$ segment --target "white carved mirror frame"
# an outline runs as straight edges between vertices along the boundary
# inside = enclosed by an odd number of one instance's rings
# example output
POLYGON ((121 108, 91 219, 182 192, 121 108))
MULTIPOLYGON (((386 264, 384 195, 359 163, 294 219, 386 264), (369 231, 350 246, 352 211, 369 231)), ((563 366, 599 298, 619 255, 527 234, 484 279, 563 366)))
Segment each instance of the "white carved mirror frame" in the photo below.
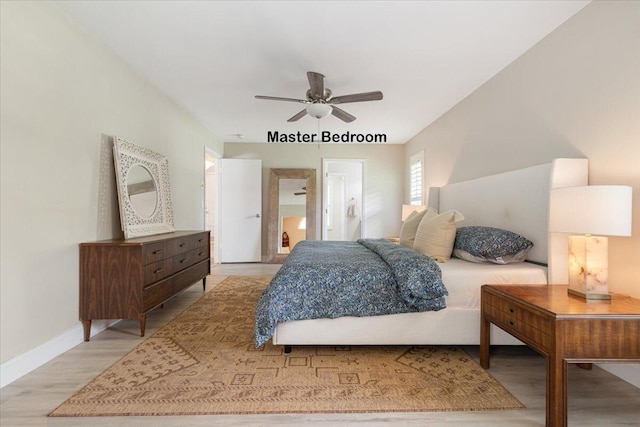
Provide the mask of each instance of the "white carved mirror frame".
POLYGON ((168 161, 166 157, 151 150, 138 146, 115 136, 113 149, 121 223, 125 239, 150 235, 166 233, 175 231, 173 219, 172 203, 169 178, 168 161), (130 172, 139 166, 143 167, 151 176, 153 182, 144 186, 156 191, 155 207, 148 216, 140 215, 141 211, 135 209, 131 202, 131 196, 128 185, 130 172))
POLYGON ((280 237, 278 232, 279 212, 279 183, 280 179, 306 179, 306 240, 316 239, 316 169, 284 169, 275 168, 270 169, 268 209, 268 224, 267 228, 268 238, 268 257, 271 263, 282 263, 287 255, 277 253, 278 241, 280 237))

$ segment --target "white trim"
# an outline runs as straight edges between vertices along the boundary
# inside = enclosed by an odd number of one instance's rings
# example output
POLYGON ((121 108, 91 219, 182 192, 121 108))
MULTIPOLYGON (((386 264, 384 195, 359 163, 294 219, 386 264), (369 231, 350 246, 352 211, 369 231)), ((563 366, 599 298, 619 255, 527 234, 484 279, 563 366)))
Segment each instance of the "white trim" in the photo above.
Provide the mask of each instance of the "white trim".
POLYGON ((208 202, 210 202, 209 198, 212 192, 216 196, 214 201, 214 218, 215 222, 211 231, 210 237, 213 242, 212 252, 211 254, 212 264, 220 264, 220 241, 219 237, 220 231, 220 212, 221 200, 219 183, 220 181, 220 164, 219 159, 223 159, 223 156, 208 146, 204 146, 204 160, 205 162, 203 174, 203 200, 202 205, 203 225, 203 229, 207 229, 207 215, 206 211, 208 202), (216 175, 214 184, 215 188, 210 189, 206 187, 207 175, 207 171, 206 162, 209 158, 214 160, 215 164, 215 173, 216 175))
MULTIPOLYGON (((48 362, 63 353, 83 342, 84 338, 82 325, 78 325, 47 342, 1 364, 0 367, 0 388, 4 387, 48 362)), ((101 332, 105 329, 120 321, 121 320, 101 320, 92 322, 91 331, 91 337, 101 332)))

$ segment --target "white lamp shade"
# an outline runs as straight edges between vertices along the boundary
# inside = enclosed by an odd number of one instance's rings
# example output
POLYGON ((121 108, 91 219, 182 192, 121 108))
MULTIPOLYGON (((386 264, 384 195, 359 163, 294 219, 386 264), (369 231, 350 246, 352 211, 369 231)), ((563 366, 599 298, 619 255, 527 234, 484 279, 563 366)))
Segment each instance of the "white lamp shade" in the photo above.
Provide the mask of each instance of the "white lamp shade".
POLYGON ((332 110, 332 106, 328 104, 320 103, 313 103, 307 105, 306 110, 309 115, 318 119, 323 118, 331 114, 332 110))
POLYGON ((632 188, 628 186, 582 186, 561 188, 551 190, 550 203, 549 232, 557 232, 611 236, 631 236, 632 196, 632 188))

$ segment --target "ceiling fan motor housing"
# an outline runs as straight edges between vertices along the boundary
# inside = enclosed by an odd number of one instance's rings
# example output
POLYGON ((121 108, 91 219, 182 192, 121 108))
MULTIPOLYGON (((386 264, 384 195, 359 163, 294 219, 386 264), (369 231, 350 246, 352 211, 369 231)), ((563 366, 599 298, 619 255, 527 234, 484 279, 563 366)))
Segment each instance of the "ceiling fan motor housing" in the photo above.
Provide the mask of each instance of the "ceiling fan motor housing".
POLYGON ((308 89, 306 93, 307 100, 311 102, 322 101, 328 102, 332 94, 331 90, 325 87, 323 97, 316 96, 316 95, 312 93, 311 89, 308 89))
POLYGON ((331 114, 346 123, 354 121, 356 117, 335 106, 335 104, 342 104, 354 102, 372 101, 381 100, 383 96, 382 92, 377 91, 338 96, 333 99, 331 89, 325 88, 324 83, 325 76, 319 73, 309 71, 307 74, 310 88, 306 91, 306 99, 301 99, 267 96, 256 95, 256 98, 261 99, 295 102, 306 104, 305 109, 299 112, 286 121, 290 122, 294 122, 308 114, 317 119, 323 118, 331 114))

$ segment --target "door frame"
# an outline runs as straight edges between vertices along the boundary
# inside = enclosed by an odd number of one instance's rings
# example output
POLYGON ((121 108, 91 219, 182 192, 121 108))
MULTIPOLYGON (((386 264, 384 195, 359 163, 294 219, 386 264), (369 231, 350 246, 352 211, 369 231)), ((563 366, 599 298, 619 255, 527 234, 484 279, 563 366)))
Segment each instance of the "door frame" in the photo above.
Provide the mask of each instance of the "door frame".
MULTIPOLYGON (((330 202, 335 202, 337 197, 340 201, 341 212, 344 214, 346 211, 347 200, 346 202, 346 192, 347 174, 340 172, 329 172, 324 174, 325 183, 327 190, 327 196, 324 200, 324 208, 323 212, 326 217, 326 223, 323 223, 323 240, 328 240, 330 232, 329 229, 329 221, 331 220, 332 224, 331 233, 335 239, 336 236, 334 231, 337 225, 340 230, 340 240, 343 241, 347 239, 346 219, 346 215, 340 215, 339 219, 339 224, 336 224, 336 219, 335 214, 333 217, 329 215, 330 202), (329 184, 331 180, 330 178, 338 179, 340 182, 340 195, 332 195, 332 201, 329 197, 329 184)), ((335 213, 335 208, 332 208, 332 213, 335 213)))
POLYGON ((327 187, 327 182, 326 178, 329 171, 330 163, 356 163, 361 164, 361 207, 361 231, 360 236, 365 238, 366 234, 366 166, 367 162, 366 159, 348 158, 322 158, 322 197, 321 220, 321 226, 322 230, 321 235, 323 240, 326 240, 326 229, 325 225, 327 220, 326 215, 327 187))
POLYGON ((204 229, 207 230, 207 208, 208 202, 213 202, 214 208, 214 223, 211 232, 211 237, 213 244, 211 256, 212 264, 220 264, 220 259, 219 240, 220 210, 219 171, 219 160, 223 157, 219 153, 207 146, 204 147, 203 172, 203 190, 204 194, 202 210, 204 229), (207 180, 207 176, 208 162, 214 161, 216 179, 215 179, 213 188, 208 188, 206 184, 207 180))

